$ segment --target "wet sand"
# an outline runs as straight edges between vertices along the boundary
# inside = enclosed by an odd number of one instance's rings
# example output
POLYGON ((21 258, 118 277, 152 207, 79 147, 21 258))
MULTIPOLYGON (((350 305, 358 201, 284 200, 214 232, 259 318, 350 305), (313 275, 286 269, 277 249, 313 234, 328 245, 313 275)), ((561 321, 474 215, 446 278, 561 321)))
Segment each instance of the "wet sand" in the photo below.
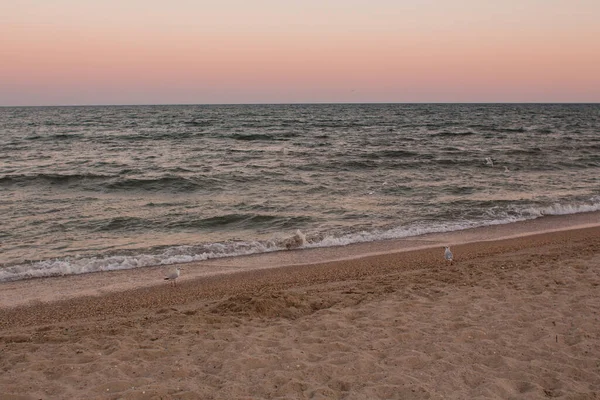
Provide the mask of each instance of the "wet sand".
POLYGON ((176 285, 136 284, 142 273, 156 281, 164 271, 159 269, 112 272, 110 277, 121 283, 104 292, 99 289, 79 291, 77 296, 35 297, 34 293, 70 285, 90 277, 48 278, 0 285, 4 292, 0 316, 0 399, 254 399, 258 398, 371 399, 489 399, 537 399, 541 398, 596 399, 600 394, 600 226, 484 241, 467 240, 453 247, 456 262, 446 263, 441 245, 400 252, 381 251, 375 243, 370 251, 336 260, 318 263, 301 251, 278 255, 313 262, 305 265, 282 261, 283 269, 268 263, 261 269, 249 269, 221 262, 224 274, 194 274, 195 265, 187 265, 188 275, 176 285))

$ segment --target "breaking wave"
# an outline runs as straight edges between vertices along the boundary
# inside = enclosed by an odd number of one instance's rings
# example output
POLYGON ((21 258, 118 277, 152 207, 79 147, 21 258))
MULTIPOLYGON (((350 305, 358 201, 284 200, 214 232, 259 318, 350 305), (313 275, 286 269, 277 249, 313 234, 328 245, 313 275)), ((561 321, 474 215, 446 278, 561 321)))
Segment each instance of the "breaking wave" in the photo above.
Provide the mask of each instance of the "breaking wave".
POLYGON ((293 235, 265 241, 234 241, 196 245, 172 246, 155 253, 149 251, 128 255, 114 255, 102 257, 75 257, 40 261, 4 267, 0 269, 0 282, 26 279, 87 273, 186 263, 218 258, 241 256, 262 253, 308 248, 317 248, 343 246, 352 244, 420 236, 425 234, 457 231, 479 227, 506 224, 548 216, 575 214, 600 211, 600 195, 583 204, 557 204, 541 207, 525 207, 517 213, 513 211, 500 214, 496 218, 478 221, 448 221, 434 224, 430 222, 417 222, 410 225, 384 230, 363 231, 337 235, 318 235, 312 239, 299 230, 293 235))

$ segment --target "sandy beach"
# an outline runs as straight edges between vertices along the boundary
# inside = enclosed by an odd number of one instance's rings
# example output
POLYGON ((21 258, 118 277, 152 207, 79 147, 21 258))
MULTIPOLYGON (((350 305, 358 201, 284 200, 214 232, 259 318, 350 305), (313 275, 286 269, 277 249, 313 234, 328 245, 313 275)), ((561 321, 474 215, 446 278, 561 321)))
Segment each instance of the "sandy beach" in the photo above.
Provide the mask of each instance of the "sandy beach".
MULTIPOLYGON (((8 301, 12 293, 35 293, 55 284, 72 285, 82 277, 60 277, 1 284, 5 295, 0 312, 0 399, 453 399, 600 399, 600 227, 590 227, 497 240, 471 241, 453 246, 455 262, 446 263, 441 246, 393 253, 368 255, 344 260, 241 271, 232 270, 225 274, 182 278, 176 287, 168 283, 124 287, 77 297, 8 301)), ((126 283, 142 272, 136 270, 110 273, 126 283)))

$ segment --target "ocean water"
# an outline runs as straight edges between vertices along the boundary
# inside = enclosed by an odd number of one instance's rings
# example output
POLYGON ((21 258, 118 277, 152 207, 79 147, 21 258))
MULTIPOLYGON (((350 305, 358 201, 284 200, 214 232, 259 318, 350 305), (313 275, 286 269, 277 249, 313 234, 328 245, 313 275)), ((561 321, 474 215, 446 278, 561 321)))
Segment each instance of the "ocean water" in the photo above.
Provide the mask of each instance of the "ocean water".
POLYGON ((231 105, 50 107, 0 108, 0 281, 160 265, 297 248, 336 246, 535 219, 545 215, 570 214, 600 210, 600 105, 518 104, 362 104, 316 105, 231 105))

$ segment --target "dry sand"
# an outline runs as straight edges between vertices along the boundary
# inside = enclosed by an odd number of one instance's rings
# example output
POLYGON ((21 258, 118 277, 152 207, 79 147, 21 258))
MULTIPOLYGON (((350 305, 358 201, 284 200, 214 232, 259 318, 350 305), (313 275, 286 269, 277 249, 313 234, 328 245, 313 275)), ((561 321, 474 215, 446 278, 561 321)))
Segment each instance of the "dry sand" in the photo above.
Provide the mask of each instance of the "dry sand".
MULTIPOLYGON (((0 399, 341 399, 543 399, 599 399, 600 391, 600 227, 594 227, 454 246, 455 263, 445 263, 442 247, 323 263, 250 271, 183 280, 175 287, 163 284, 48 302, 39 301, 0 307, 0 399)), ((20 284, 32 292, 45 286, 51 279, 38 279, 20 284)), ((75 282, 74 277, 52 278, 57 282, 75 282)))

